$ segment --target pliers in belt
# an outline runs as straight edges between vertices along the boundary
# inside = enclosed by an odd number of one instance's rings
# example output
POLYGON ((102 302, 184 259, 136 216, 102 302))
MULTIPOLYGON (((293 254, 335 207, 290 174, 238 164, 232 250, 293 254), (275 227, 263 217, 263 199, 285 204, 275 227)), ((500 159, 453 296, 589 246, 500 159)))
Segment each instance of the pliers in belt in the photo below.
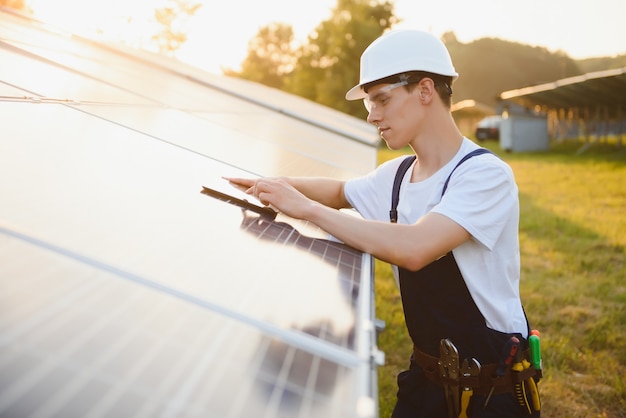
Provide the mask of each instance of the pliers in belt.
MULTIPOLYGON (((479 362, 474 358, 468 359, 466 358, 463 362, 461 369, 461 374, 465 377, 472 377, 479 378, 481 370, 481 366, 479 362)), ((467 408, 468 408, 470 399, 473 394, 473 390, 471 386, 468 385, 463 387, 463 391, 461 393, 461 409, 458 418, 467 418, 467 408)))
POLYGON ((446 401, 449 418, 458 418, 459 411, 460 407, 459 402, 459 359, 458 350, 449 339, 442 339, 440 342, 440 352, 439 367, 445 392, 446 401))

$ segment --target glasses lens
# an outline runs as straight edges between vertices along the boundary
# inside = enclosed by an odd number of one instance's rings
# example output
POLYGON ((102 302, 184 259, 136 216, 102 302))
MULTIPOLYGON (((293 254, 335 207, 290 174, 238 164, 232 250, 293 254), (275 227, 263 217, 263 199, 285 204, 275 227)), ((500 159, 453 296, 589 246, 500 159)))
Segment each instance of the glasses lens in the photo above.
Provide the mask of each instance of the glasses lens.
POLYGON ((382 87, 375 92, 372 100, 369 95, 363 99, 364 105, 368 112, 370 112, 375 108, 376 108, 380 105, 375 102, 381 102, 382 96, 389 93, 393 90, 399 87, 409 84, 409 82, 405 80, 382 87))
POLYGON ((363 103, 367 111, 370 112, 372 108, 371 103, 368 97, 367 97, 363 99, 363 103))

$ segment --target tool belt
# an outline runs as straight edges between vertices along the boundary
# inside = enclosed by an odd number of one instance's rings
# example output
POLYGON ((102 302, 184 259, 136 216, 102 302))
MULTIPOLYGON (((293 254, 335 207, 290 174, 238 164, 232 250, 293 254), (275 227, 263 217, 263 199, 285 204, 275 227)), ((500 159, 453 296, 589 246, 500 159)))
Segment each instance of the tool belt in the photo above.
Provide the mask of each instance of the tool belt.
MULTIPOLYGON (((480 375, 476 377, 459 376, 459 381, 446 381, 446 378, 442 377, 439 368, 439 358, 430 355, 420 350, 414 346, 413 356, 415 363, 421 367, 426 378, 438 386, 442 387, 446 384, 453 384, 462 387, 468 387, 472 388, 475 395, 488 395, 493 388, 492 394, 515 393, 515 385, 520 383, 525 380, 534 377, 537 381, 541 376, 541 371, 531 367, 522 371, 510 371, 501 377, 496 377, 496 370, 498 366, 496 363, 483 365, 481 367, 480 375)), ((529 354, 527 350, 522 352, 523 358, 528 358, 529 354)))

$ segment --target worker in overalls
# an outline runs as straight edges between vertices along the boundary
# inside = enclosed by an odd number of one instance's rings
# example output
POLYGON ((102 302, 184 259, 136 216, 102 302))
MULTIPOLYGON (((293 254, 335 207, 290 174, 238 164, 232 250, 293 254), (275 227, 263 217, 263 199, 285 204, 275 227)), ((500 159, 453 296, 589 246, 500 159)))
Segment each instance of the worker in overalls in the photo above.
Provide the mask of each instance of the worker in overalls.
POLYGON ((368 175, 347 181, 319 178, 229 179, 234 183, 244 186, 264 203, 290 216, 312 222, 347 244, 392 264, 399 284, 407 328, 414 345, 409 368, 398 375, 398 392, 393 418, 410 417, 538 417, 540 407, 536 384, 540 376, 540 364, 529 363, 528 342, 530 330, 519 295, 520 259, 518 230, 519 216, 518 191, 511 168, 498 157, 463 136, 455 124, 450 111, 453 81, 458 76, 445 45, 430 33, 414 30, 399 30, 386 33, 371 44, 361 56, 360 83, 347 92, 347 100, 363 99, 369 114, 367 120, 378 128, 380 135, 391 149, 412 148, 413 158, 400 157, 384 163, 368 175), (355 208, 364 219, 340 212, 339 208, 355 208))

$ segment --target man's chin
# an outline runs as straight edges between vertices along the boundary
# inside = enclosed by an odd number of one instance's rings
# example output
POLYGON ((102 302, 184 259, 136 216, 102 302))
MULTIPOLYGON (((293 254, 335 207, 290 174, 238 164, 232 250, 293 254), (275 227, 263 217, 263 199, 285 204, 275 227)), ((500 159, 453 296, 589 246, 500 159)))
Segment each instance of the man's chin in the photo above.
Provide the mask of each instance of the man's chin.
POLYGON ((386 144, 388 148, 389 149, 393 151, 397 151, 402 149, 404 147, 401 147, 387 141, 385 141, 386 144))

